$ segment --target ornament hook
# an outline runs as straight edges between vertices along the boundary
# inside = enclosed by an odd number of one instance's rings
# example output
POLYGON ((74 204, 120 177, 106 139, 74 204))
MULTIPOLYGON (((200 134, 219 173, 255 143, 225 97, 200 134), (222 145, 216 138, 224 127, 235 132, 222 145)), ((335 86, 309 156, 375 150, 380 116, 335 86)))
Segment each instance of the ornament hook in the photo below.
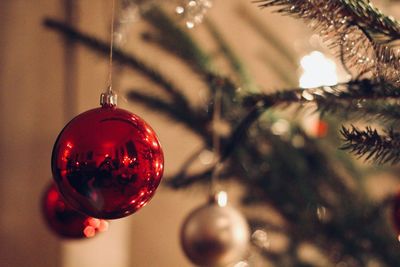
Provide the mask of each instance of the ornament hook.
POLYGON ((103 107, 115 107, 117 104, 117 99, 118 97, 116 93, 112 90, 111 86, 109 86, 106 92, 101 94, 100 99, 100 105, 103 107))

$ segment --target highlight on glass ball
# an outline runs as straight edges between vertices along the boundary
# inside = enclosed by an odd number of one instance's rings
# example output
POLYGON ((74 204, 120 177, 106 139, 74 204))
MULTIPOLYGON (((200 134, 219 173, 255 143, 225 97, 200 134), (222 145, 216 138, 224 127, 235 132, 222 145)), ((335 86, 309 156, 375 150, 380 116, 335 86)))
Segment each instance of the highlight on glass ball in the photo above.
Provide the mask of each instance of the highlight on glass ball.
POLYGON ((67 124, 58 137, 54 146, 52 156, 52 170, 54 178, 59 190, 67 202, 76 209, 90 216, 105 219, 115 219, 127 216, 142 208, 153 196, 159 184, 163 174, 164 162, 162 149, 154 131, 144 120, 134 114, 109 104, 103 104, 101 108, 92 109, 77 116, 67 124))
POLYGON ((104 220, 90 217, 78 212, 65 202, 53 182, 47 188, 42 198, 42 210, 44 219, 51 231, 62 238, 73 239, 80 239, 93 237, 97 234, 108 230, 108 222, 104 220))
POLYGON ((226 266, 238 262, 244 257, 247 252, 250 238, 249 227, 246 220, 241 213, 234 208, 226 205, 226 193, 224 197, 201 206, 188 215, 184 222, 181 231, 181 245, 185 254, 192 263, 201 266, 226 266))

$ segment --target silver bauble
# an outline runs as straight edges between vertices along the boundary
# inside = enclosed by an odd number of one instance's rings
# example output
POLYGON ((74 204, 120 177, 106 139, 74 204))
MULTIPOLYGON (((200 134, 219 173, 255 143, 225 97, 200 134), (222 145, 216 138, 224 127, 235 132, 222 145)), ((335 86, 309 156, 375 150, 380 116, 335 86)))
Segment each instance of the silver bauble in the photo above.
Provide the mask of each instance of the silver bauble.
POLYGON ((232 207, 228 206, 221 206, 213 201, 194 210, 186 219, 181 230, 181 245, 187 257, 195 264, 201 266, 224 266, 241 260, 247 251, 249 242, 249 227, 246 220, 241 213, 232 207))

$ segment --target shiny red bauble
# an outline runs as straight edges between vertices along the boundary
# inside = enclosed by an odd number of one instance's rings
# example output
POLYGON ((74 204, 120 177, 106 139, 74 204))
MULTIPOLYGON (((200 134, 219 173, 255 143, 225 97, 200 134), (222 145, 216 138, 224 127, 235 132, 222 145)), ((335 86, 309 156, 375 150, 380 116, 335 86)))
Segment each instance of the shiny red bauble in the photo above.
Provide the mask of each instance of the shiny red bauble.
POLYGON ((92 237, 96 235, 96 233, 106 231, 108 228, 108 222, 104 220, 95 219, 78 212, 65 202, 55 186, 52 182, 47 188, 42 198, 42 208, 43 216, 49 227, 54 233, 63 238, 75 238, 75 239, 92 237))
POLYGON ((159 184, 163 173, 164 162, 162 149, 155 133, 145 121, 136 115, 114 106, 105 105, 102 107, 90 110, 79 115, 69 122, 61 132, 54 146, 52 156, 52 170, 54 178, 59 190, 67 202, 76 209, 92 217, 106 219, 116 219, 130 215, 142 207, 150 200, 159 184))

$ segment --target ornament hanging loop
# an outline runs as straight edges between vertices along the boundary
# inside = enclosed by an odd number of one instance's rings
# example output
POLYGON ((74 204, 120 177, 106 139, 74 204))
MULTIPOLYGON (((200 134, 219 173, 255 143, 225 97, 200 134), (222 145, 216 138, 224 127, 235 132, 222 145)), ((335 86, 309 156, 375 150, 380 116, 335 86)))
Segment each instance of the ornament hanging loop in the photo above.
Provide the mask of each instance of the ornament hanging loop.
POLYGON ((100 105, 103 107, 115 107, 117 104, 117 94, 113 91, 112 86, 113 82, 112 78, 113 70, 113 52, 114 40, 114 36, 115 4, 115 0, 112 0, 112 16, 111 20, 110 39, 110 43, 109 64, 109 71, 108 86, 106 92, 101 94, 100 99, 100 105))
POLYGON ((220 86, 217 86, 214 97, 213 117, 212 120, 212 145, 215 158, 215 163, 211 176, 209 197, 212 201, 219 192, 218 187, 218 178, 221 172, 223 165, 220 159, 220 136, 218 130, 216 126, 220 123, 221 119, 222 99, 222 90, 220 86))
POLYGON ((223 168, 223 164, 220 161, 219 156, 216 160, 216 161, 215 165, 211 174, 210 187, 209 192, 209 196, 210 202, 214 202, 218 197, 218 195, 221 190, 218 179, 223 168))
POLYGON ((106 92, 101 94, 100 99, 100 105, 103 107, 113 107, 117 106, 117 99, 118 97, 116 93, 112 90, 111 86, 109 86, 106 92))
POLYGON ((220 207, 224 207, 227 206, 228 202, 228 196, 226 191, 215 191, 213 195, 210 195, 208 202, 211 205, 216 205, 220 207))

